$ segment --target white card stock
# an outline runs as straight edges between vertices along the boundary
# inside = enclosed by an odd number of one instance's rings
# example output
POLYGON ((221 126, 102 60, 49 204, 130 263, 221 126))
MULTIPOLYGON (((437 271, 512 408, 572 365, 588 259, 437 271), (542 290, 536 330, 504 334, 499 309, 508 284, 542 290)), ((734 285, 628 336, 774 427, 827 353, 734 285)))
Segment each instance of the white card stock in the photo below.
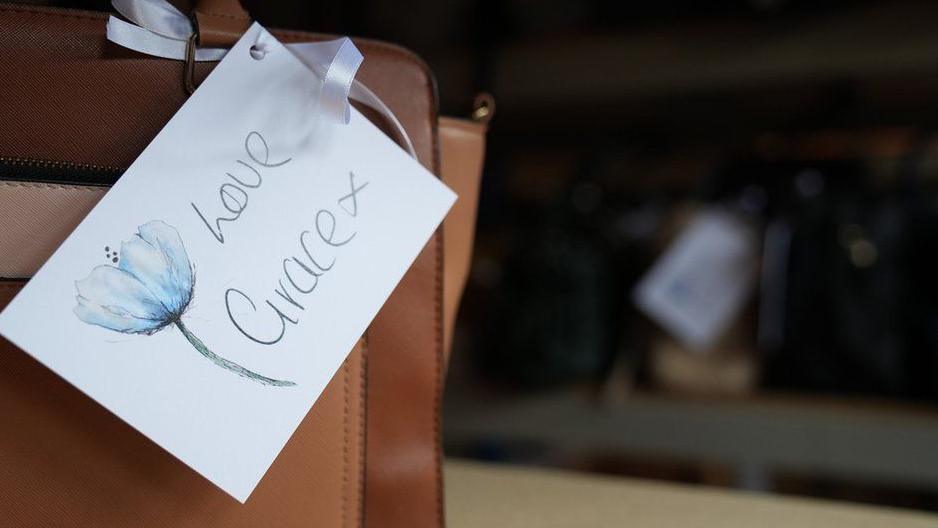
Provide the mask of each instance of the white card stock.
POLYGON ((347 126, 316 120, 317 77, 259 25, 253 26, 58 250, 0 316, 0 333, 237 499, 244 503, 454 202, 456 196, 354 109, 347 126), (248 49, 262 37, 267 53, 258 61, 248 49))

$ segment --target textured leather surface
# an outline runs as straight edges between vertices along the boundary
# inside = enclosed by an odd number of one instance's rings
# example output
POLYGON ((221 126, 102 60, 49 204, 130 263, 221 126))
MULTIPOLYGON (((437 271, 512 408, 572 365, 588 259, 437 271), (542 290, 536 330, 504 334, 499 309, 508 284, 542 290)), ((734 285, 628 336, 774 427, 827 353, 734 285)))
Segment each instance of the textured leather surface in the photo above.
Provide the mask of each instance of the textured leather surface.
MULTIPOLYGON (((0 348, 2 414, 15 425, 0 429, 0 485, 13 492, 0 494, 0 511, 23 526, 355 526, 361 522, 374 527, 429 527, 443 524, 439 440, 439 402, 442 379, 442 247, 440 234, 433 237, 379 314, 368 333, 366 384, 359 385, 364 363, 356 352, 320 399, 246 505, 240 505, 6 342, 0 348), (366 418, 365 462, 357 458, 360 418, 366 418), (353 397, 361 386, 367 389, 364 400, 353 397)), ((0 67, 0 156, 60 161, 121 169, 132 161, 185 100, 181 63, 139 55, 105 41, 105 14, 0 5, 0 43, 5 51, 0 67)), ((397 115, 412 138, 421 163, 438 174, 434 85, 423 63, 405 50, 377 42, 356 40, 366 59, 358 75, 397 115)), ((284 41, 312 40, 319 37, 295 32, 274 32, 284 41)), ((203 76, 211 66, 199 63, 197 72, 203 76)), ((0 287, 7 295, 15 286, 2 282, 0 287)))
POLYGON ((23 278, 32 276, 44 262, 108 190, 103 187, 54 184, 12 181, 0 181, 0 278, 23 278))
POLYGON ((459 197, 446 219, 443 226, 445 243, 444 254, 444 355, 447 364, 452 345, 454 324, 470 267, 475 231, 478 200, 485 150, 485 136, 488 124, 462 119, 440 117, 439 122, 439 133, 441 153, 441 178, 459 197))
MULTIPOLYGON (((205 527, 322 526, 353 527, 361 524, 364 417, 364 356, 361 342, 336 375, 244 506, 236 501, 4 339, 0 338, 0 412, 5 424, 0 430, 0 509, 5 527, 205 527)), ((22 284, 0 281, 0 307, 5 306, 22 284)))

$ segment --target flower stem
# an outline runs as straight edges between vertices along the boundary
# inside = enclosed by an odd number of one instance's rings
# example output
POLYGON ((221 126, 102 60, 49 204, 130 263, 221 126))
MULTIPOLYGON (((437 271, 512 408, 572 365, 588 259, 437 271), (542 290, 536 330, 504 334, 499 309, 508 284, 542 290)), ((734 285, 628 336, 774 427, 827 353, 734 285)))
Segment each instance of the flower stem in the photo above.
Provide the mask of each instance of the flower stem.
POLYGON ((241 376, 258 382, 262 384, 281 387, 295 385, 293 381, 280 380, 269 378, 249 370, 238 364, 217 355, 208 349, 204 343, 196 336, 190 332, 186 326, 179 320, 174 323, 177 327, 198 352, 217 365, 241 376))

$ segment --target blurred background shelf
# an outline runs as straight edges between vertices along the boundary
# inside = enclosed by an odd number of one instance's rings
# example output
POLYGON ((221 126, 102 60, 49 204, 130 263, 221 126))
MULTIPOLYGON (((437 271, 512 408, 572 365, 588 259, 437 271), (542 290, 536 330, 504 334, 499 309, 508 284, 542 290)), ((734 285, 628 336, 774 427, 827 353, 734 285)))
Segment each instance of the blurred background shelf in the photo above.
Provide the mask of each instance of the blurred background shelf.
POLYGON ((641 394, 613 403, 605 403, 576 392, 561 392, 521 398, 483 398, 458 401, 446 400, 444 435, 451 452, 486 454, 497 460, 500 448, 510 452, 513 446, 550 446, 552 450, 570 453, 597 453, 657 457, 726 465, 732 472, 734 484, 746 490, 773 491, 773 473, 790 472, 813 474, 840 480, 852 480, 938 492, 938 411, 929 408, 857 399, 817 398, 783 395, 708 399, 641 394))

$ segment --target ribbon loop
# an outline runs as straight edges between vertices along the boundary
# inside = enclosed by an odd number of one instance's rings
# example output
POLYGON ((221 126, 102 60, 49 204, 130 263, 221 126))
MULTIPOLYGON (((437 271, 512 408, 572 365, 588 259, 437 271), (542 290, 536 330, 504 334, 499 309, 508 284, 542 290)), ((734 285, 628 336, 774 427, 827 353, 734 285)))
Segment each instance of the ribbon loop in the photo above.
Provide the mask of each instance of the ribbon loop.
POLYGON ((329 114, 340 118, 340 122, 347 124, 350 118, 349 95, 357 71, 363 60, 363 56, 350 39, 344 37, 336 40, 312 43, 302 43, 292 44, 287 47, 302 62, 323 80, 323 86, 320 103, 321 109, 329 114))

